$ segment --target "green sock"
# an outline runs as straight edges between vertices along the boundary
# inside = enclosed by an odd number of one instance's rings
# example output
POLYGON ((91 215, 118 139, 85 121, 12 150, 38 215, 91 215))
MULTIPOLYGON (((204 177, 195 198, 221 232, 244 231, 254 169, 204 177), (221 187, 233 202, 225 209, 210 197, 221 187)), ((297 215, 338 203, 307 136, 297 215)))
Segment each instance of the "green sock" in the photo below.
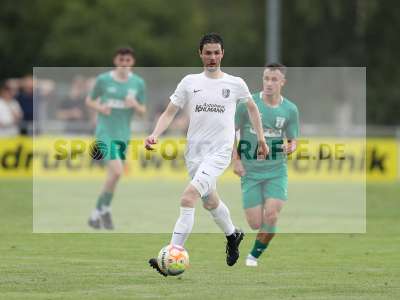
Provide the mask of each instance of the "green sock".
POLYGON ((107 192, 105 192, 104 195, 104 205, 108 207, 109 205, 110 207, 111 203, 113 197, 113 193, 107 192))
POLYGON ((272 225, 270 225, 263 223, 261 227, 261 230, 260 231, 267 233, 276 233, 277 231, 277 227, 272 225))
POLYGON ((256 239, 256 240, 253 247, 252 251, 250 253, 253 257, 258 258, 259 258, 262 253, 267 249, 269 243, 265 244, 260 241, 256 239))
POLYGON ((96 209, 100 211, 101 210, 103 206, 110 206, 112 200, 113 194, 114 193, 107 192, 103 192, 98 198, 96 206, 96 209))

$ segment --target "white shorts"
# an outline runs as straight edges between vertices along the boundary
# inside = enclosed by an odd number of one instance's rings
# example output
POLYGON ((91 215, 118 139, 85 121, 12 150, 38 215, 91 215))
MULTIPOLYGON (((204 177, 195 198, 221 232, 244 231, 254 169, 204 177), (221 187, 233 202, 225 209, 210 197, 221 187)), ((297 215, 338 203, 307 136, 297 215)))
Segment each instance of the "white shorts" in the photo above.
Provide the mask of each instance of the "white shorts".
POLYGON ((210 193, 216 189, 216 183, 217 179, 225 170, 229 165, 231 160, 230 156, 215 155, 206 157, 199 161, 193 160, 186 160, 186 165, 191 178, 192 178, 191 184, 195 187, 200 194, 202 198, 207 197, 210 193))

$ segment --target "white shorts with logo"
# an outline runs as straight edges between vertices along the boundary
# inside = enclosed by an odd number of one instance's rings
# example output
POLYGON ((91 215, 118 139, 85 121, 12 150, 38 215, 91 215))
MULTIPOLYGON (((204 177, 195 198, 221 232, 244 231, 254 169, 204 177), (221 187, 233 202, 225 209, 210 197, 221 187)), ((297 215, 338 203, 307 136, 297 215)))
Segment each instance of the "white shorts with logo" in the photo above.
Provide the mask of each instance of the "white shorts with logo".
POLYGON ((217 179, 225 170, 229 165, 231 160, 230 156, 215 154, 216 155, 206 156, 201 160, 194 160, 186 159, 186 164, 189 174, 192 179, 191 183, 197 190, 200 194, 202 198, 207 197, 210 193, 216 189, 216 183, 217 179))

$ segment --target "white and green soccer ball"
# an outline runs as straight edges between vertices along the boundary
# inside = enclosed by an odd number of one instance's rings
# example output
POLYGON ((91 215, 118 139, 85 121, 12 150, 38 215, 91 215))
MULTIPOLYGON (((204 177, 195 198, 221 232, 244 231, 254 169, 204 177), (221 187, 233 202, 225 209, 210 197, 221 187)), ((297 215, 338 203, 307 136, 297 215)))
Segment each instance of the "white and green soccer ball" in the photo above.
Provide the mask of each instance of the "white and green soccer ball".
POLYGON ((157 260, 158 264, 162 271, 171 276, 176 276, 182 274, 186 269, 189 265, 189 256, 187 251, 183 247, 176 245, 168 245, 163 247, 159 253, 157 260))

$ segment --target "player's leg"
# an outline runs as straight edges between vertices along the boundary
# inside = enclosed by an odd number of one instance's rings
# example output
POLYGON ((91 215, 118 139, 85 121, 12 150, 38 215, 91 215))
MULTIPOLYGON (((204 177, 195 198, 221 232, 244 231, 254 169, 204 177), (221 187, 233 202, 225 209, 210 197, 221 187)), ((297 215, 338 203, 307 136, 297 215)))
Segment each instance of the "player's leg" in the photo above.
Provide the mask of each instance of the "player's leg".
POLYGON ((118 182, 120 178, 123 173, 123 162, 119 159, 114 160, 109 160, 107 163, 107 172, 106 179, 102 188, 102 190, 97 200, 96 207, 92 214, 88 224, 95 228, 100 228, 101 222, 105 229, 110 229, 110 230, 114 228, 111 216, 111 204, 116 187, 118 182))
POLYGON ((221 199, 216 190, 213 190, 209 195, 203 198, 203 207, 209 211, 215 222, 222 231, 228 236, 232 235, 235 231, 235 227, 232 222, 229 209, 221 199))
MULTIPOLYGON (((194 207, 198 198, 200 197, 200 194, 196 187, 191 183, 186 187, 181 197, 180 206, 180 214, 175 224, 173 233, 171 239, 170 244, 183 246, 188 237, 192 230, 194 222, 194 207)), ((169 276, 159 266, 156 258, 151 258, 149 261, 150 266, 159 272, 162 276, 169 276)))
POLYGON ((264 201, 262 190, 262 181, 253 179, 246 176, 242 176, 241 179, 242 203, 243 209, 244 209, 247 222, 251 229, 256 230, 260 229, 262 222, 263 203, 264 201))
MULTIPOLYGON (((244 177, 242 177, 241 182, 243 207, 245 211, 246 219, 250 227, 254 230, 260 230, 263 222, 263 203, 264 201, 262 191, 262 182, 244 177)), ((246 266, 257 266, 257 259, 249 253, 246 259, 246 266)))
POLYGON ((229 236, 235 233, 235 228, 232 222, 229 210, 220 198, 216 190, 216 183, 217 179, 223 172, 230 162, 230 158, 214 156, 216 157, 212 157, 200 164, 192 180, 193 184, 198 190, 203 200, 203 205, 205 209, 209 210, 215 222, 227 236, 229 236))
POLYGON ((247 266, 257 266, 257 260, 268 247, 271 241, 275 235, 279 214, 287 198, 286 192, 287 184, 287 176, 283 176, 267 180, 263 186, 263 195, 265 199, 262 216, 262 224, 259 232, 257 235, 256 240, 246 262, 247 266), (250 261, 254 261, 251 264, 250 261))
POLYGON ((245 234, 239 229, 235 228, 231 219, 230 213, 228 208, 220 198, 215 188, 210 192, 209 196, 203 197, 203 207, 209 211, 213 218, 215 222, 225 234, 227 239, 226 250, 227 258, 226 256, 226 261, 229 266, 231 266, 235 264, 239 257, 239 246, 245 234))
POLYGON ((208 206, 214 217, 221 227, 229 236, 236 232, 231 220, 229 211, 216 194, 216 179, 228 164, 224 161, 221 162, 216 159, 210 159, 206 162, 203 162, 199 164, 187 162, 187 166, 190 174, 193 178, 191 182, 187 187, 184 192, 181 199, 181 213, 175 226, 171 241, 172 244, 183 246, 184 243, 192 229, 194 216, 194 206, 199 197, 205 199, 210 198, 208 206))
MULTIPOLYGON (((263 220, 259 233, 257 234, 255 242, 251 251, 249 255, 248 259, 255 261, 260 257, 263 252, 267 249, 276 232, 276 228, 279 214, 282 208, 284 201, 277 199, 270 198, 266 200, 264 207, 263 220)), ((248 265, 256 266, 258 263, 248 263, 248 265)))
POLYGON ((192 230, 194 222, 194 216, 195 208, 194 208, 197 201, 200 196, 199 192, 193 184, 189 184, 184 191, 181 197, 180 206, 180 214, 176 222, 172 236, 171 240, 171 244, 176 245, 183 246, 188 237, 192 230))
POLYGON ((255 230, 259 230, 261 228, 262 222, 263 206, 260 204, 253 207, 252 207, 245 209, 245 214, 247 222, 251 229, 255 230))
POLYGON ((232 222, 229 210, 225 204, 220 199, 216 191, 216 182, 218 178, 230 164, 230 157, 226 156, 214 155, 216 156, 209 157, 199 165, 193 178, 192 183, 195 186, 204 202, 204 207, 209 210, 216 223, 226 235, 227 239, 226 252, 227 256, 226 261, 229 266, 231 266, 235 264, 239 256, 239 245, 245 235, 242 231, 235 228, 232 222))

